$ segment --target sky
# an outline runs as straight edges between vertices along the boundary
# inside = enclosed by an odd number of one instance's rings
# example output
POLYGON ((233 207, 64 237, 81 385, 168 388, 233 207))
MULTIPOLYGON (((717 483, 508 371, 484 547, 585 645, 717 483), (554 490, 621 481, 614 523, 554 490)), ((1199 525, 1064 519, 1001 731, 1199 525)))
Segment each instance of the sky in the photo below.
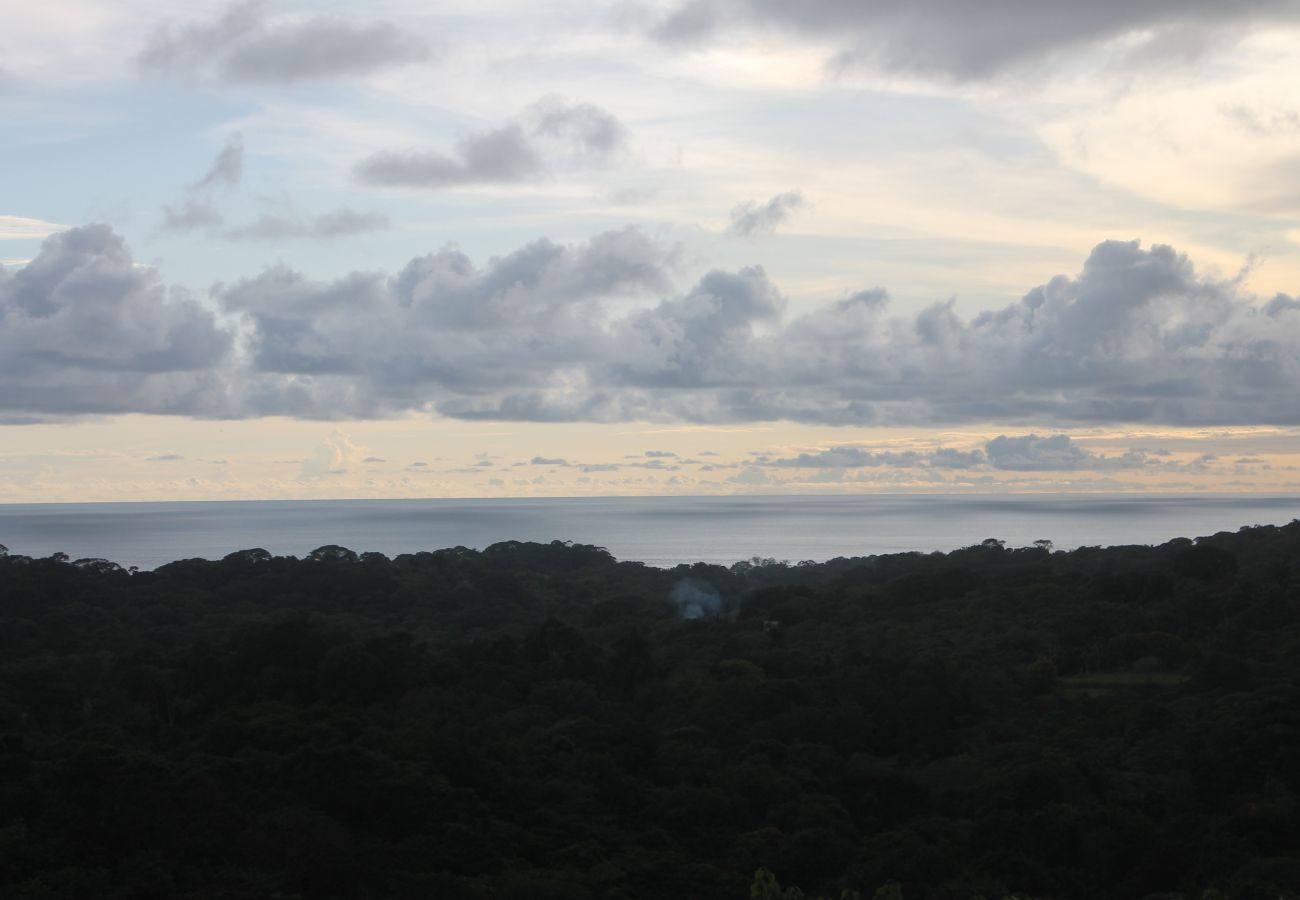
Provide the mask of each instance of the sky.
POLYGON ((775 492, 1300 491, 1300 56, 1300 1, 827 0, 535 0, 339 3, 47 0, 4 18, 0 46, 0 502, 350 497, 553 496, 775 492))

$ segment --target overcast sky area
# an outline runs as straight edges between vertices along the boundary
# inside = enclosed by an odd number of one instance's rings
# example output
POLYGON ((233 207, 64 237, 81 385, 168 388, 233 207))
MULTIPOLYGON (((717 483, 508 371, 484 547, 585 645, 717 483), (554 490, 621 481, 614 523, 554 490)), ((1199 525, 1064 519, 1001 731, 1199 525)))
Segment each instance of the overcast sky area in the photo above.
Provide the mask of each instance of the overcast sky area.
POLYGON ((243 3, 46 0, 4 20, 0 55, 0 501, 931 491, 1299 491, 1300 481, 1300 1, 998 0, 705 0, 243 3))

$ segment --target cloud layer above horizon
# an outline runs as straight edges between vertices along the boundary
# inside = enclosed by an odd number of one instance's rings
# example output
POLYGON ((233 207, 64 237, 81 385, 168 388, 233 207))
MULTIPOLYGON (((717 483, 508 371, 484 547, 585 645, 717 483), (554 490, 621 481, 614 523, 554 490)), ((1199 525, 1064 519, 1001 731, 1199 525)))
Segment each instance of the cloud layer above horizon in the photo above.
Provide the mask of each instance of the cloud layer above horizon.
POLYGON ((134 261, 123 239, 106 225, 56 232, 26 267, 0 273, 0 409, 30 417, 137 412, 219 418, 278 416, 323 419, 390 417, 416 411, 469 420, 728 423, 782 420, 835 425, 925 426, 985 422, 1056 426, 1105 423, 1188 425, 1300 425, 1300 300, 1284 295, 1257 299, 1239 281, 1200 276, 1189 258, 1169 246, 1110 241, 1095 246, 1076 275, 1059 275, 1002 307, 962 318, 949 300, 910 315, 892 315, 886 290, 871 288, 798 315, 786 315, 787 299, 760 266, 709 271, 683 290, 675 287, 681 249, 629 226, 568 246, 542 238, 481 265, 451 247, 417 257, 396 273, 360 272, 321 282, 283 265, 215 286, 206 305, 134 261))
POLYGON ((45 0, 0 35, 0 161, 11 174, 0 197, 0 418, 10 455, 0 454, 0 498, 114 496, 127 459, 148 496, 465 493, 822 489, 1050 489, 1291 489, 1300 461, 1300 106, 1291 85, 1300 81, 1300 0, 1072 2, 677 0, 347 4, 339 0, 194 0, 176 8, 45 0), (80 478, 60 481, 81 452, 80 478))

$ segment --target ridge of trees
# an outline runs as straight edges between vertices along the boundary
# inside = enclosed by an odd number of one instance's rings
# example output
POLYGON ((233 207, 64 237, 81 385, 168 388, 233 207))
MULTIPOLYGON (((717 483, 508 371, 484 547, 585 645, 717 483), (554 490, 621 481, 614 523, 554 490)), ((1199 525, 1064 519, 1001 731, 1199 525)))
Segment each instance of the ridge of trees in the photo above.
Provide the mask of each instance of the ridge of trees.
POLYGON ((1300 521, 1148 547, 1009 548, 996 539, 947 554, 907 553, 791 565, 771 560, 660 569, 617 560, 599 546, 510 542, 389 557, 327 545, 298 560, 253 547, 216 560, 180 560, 151 571, 127 571, 106 560, 0 554, 0 896, 20 898, 576 898, 786 898, 796 884, 809 896, 939 898, 1297 898, 1300 882, 1300 521))

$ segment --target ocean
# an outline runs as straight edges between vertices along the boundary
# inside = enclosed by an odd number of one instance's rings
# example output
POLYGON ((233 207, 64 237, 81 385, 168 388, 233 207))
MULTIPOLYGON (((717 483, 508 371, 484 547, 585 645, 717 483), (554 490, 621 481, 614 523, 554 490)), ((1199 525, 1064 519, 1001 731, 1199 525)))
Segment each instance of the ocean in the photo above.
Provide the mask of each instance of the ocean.
POLYGON ((73 558, 98 557, 147 570, 184 557, 219 558, 235 550, 261 547, 277 555, 301 555, 328 543, 389 555, 458 546, 482 548, 499 541, 569 541, 603 546, 618 558, 664 567, 699 561, 726 565, 757 556, 793 562, 908 551, 947 551, 995 537, 1016 548, 1044 538, 1060 549, 1097 545, 1158 544, 1176 537, 1196 537, 1255 524, 1284 524, 1300 516, 1300 497, 1245 495, 1120 495, 1042 494, 1003 496, 896 495, 671 497, 167 502, 0 505, 0 542, 13 553, 37 557, 63 551, 73 558))

